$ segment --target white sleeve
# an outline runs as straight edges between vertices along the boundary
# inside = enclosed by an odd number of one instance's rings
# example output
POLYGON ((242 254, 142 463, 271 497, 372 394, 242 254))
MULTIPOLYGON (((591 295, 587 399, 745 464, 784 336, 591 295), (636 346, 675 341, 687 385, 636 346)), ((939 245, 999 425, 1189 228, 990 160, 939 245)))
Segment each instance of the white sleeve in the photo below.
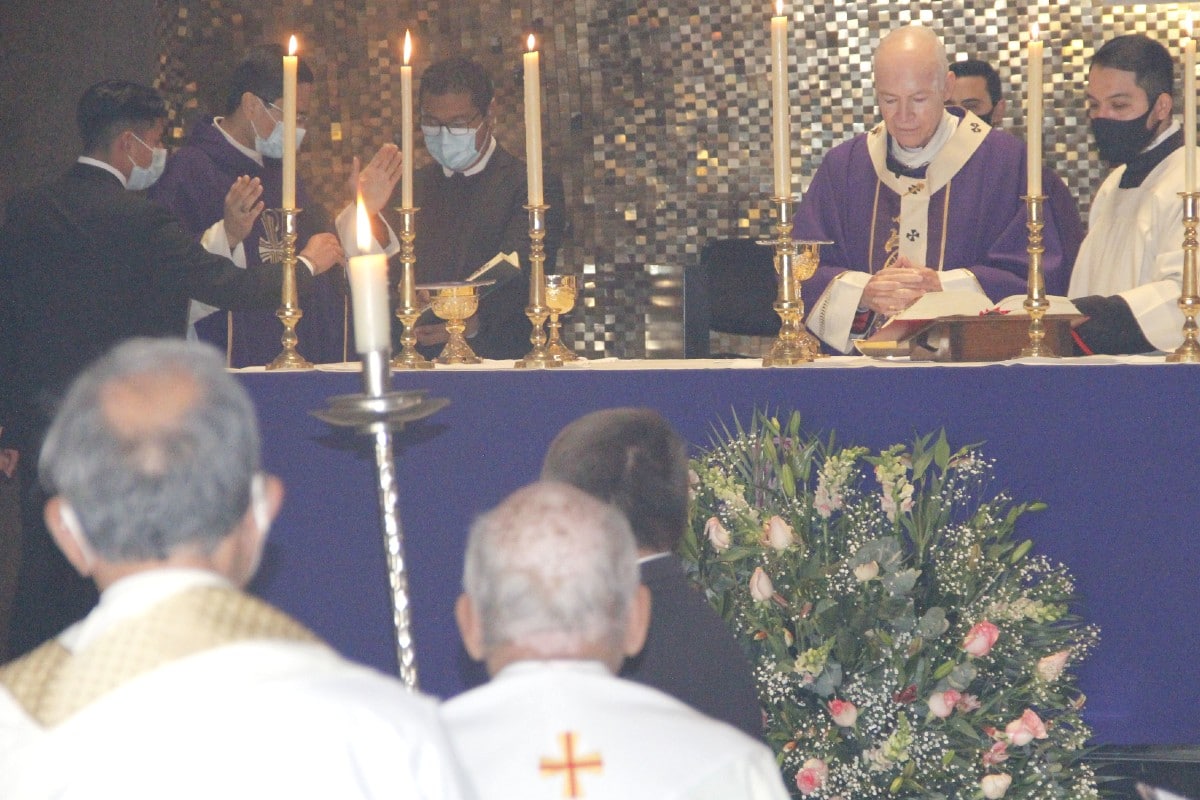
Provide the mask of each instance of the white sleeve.
MULTIPOLYGON (((235 265, 243 269, 247 267, 244 244, 240 241, 231 249, 222 219, 218 220, 203 233, 200 240, 201 246, 210 253, 226 257, 233 261, 235 265)), ((194 332, 191 327, 200 320, 218 311, 218 308, 192 300, 189 305, 188 334, 189 339, 195 339, 194 332)))
POLYGON ((846 270, 831 281, 812 309, 807 309, 807 327, 826 344, 843 353, 849 353, 851 348, 850 332, 866 285, 872 276, 868 273, 855 270, 846 270))

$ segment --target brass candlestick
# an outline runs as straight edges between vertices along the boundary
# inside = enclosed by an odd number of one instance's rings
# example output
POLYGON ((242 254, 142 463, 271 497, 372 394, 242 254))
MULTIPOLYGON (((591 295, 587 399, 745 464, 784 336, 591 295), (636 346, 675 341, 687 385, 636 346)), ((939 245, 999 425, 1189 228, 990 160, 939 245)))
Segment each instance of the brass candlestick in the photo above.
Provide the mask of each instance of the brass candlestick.
POLYGON ((515 361, 515 368, 540 368, 561 366, 562 361, 554 358, 549 352, 546 346, 546 336, 543 326, 550 312, 545 300, 545 274, 544 270, 545 256, 544 244, 545 232, 545 214, 548 206, 544 204, 525 206, 529 213, 529 234, 531 242, 530 257, 530 301, 525 313, 533 324, 530 339, 532 348, 525 358, 515 361))
POLYGON ((559 316, 572 311, 577 297, 577 282, 575 276, 561 275, 547 275, 545 279, 546 283, 546 304, 550 310, 548 351, 551 356, 565 363, 576 361, 580 358, 563 344, 560 337, 561 325, 559 316))
POLYGON ((378 496, 393 608, 393 620, 397 638, 397 654, 400 679, 410 691, 418 690, 418 675, 412 630, 403 534, 397 507, 396 475, 392 444, 392 432, 401 430, 406 423, 427 417, 449 404, 447 399, 425 397, 425 390, 402 392, 386 392, 390 382, 389 349, 362 354, 363 393, 330 398, 328 409, 313 412, 314 416, 336 426, 353 428, 372 437, 376 459, 378 496))
POLYGON ((779 278, 779 294, 773 307, 780 317, 781 325, 779 335, 763 359, 763 366, 789 366, 810 362, 821 357, 819 342, 805 330, 803 323, 804 307, 801 291, 802 282, 814 274, 818 265, 821 242, 798 242, 792 239, 792 211, 795 201, 792 197, 772 197, 777 210, 774 265, 779 278))
POLYGON ((402 324, 401 351, 392 358, 390 365, 393 369, 430 369, 434 365, 416 350, 416 339, 414 328, 423 310, 416 304, 415 277, 415 214, 419 209, 412 207, 403 207, 396 210, 400 213, 400 254, 402 265, 402 276, 398 288, 399 296, 395 315, 402 324))
POLYGON ((296 242, 298 237, 296 223, 300 209, 284 208, 263 210, 266 260, 282 264, 282 279, 281 304, 276 314, 285 328, 281 337, 282 351, 266 368, 267 370, 284 369, 310 369, 314 366, 297 351, 298 338, 295 329, 303 314, 299 305, 295 271, 297 262, 296 242), (282 240, 278 237, 282 221, 282 240))
POLYGON ((1023 304, 1030 317, 1028 334, 1029 343, 1021 352, 1021 357, 1060 357, 1046 344, 1043 318, 1050 306, 1045 290, 1042 258, 1044 251, 1042 232, 1044 225, 1042 211, 1045 195, 1027 195, 1023 197, 1027 205, 1028 252, 1029 262, 1027 282, 1028 290, 1027 297, 1023 304))
POLYGON ((1183 328, 1183 343, 1172 353, 1167 355, 1166 361, 1173 363, 1200 363, 1200 344, 1197 340, 1198 330, 1196 317, 1200 312, 1200 299, 1197 295, 1197 199, 1200 195, 1198 192, 1180 192, 1184 207, 1183 219, 1184 227, 1183 252, 1183 269, 1181 294, 1178 304, 1185 317, 1183 328))

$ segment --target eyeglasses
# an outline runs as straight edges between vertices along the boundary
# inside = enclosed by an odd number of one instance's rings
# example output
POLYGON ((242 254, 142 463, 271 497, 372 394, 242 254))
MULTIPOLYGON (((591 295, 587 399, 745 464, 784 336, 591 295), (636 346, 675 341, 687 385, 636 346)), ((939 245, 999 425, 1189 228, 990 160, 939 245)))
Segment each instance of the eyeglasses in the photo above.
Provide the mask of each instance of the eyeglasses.
POLYGON ((474 116, 465 121, 459 120, 444 122, 434 117, 424 114, 420 115, 419 123, 422 128, 435 128, 443 130, 449 134, 462 136, 472 132, 476 129, 476 122, 483 120, 483 114, 477 112, 474 116))
MULTIPOLYGON (((278 119, 271 115, 276 122, 283 122, 283 109, 272 102, 268 104, 270 109, 274 109, 280 113, 278 119)), ((297 113, 296 121, 298 126, 304 127, 308 120, 308 114, 297 113)), ((270 111, 268 108, 268 113, 270 116, 270 111)))

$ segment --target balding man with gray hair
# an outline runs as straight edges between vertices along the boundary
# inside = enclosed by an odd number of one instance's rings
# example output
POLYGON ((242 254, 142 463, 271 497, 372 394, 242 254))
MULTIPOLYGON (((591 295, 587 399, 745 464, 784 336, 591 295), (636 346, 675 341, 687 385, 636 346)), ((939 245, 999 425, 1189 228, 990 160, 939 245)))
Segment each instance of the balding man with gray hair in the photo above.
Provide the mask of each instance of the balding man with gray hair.
MULTIPOLYGON (((822 248, 820 267, 802 287, 808 326, 832 351, 850 352, 852 345, 927 293, 952 290, 985 295, 993 302, 1026 291, 1028 266, 1026 216, 1027 173, 1025 144, 961 108, 945 108, 955 84, 941 40, 931 29, 911 24, 888 33, 879 43, 873 62, 874 89, 882 123, 827 152, 798 208, 792 237, 833 242, 822 248)), ((1064 294, 1082 233, 1077 209, 1048 204, 1045 210, 1043 269, 1047 293, 1064 294)), ((1043 183, 1058 180, 1044 169, 1043 183)))
POLYGON ((623 659, 639 650, 645 638, 650 612, 648 591, 638 584, 635 542, 627 521, 618 510, 565 483, 543 482, 519 490, 471 526, 464 567, 464 591, 455 609, 467 653, 485 663, 492 680, 443 704, 442 713, 453 743, 481 799, 588 797, 592 800, 655 798, 787 798, 774 757, 765 746, 728 725, 709 718, 664 693, 614 676, 623 659))
POLYGON ((168 797, 427 798, 463 797, 458 772, 432 702, 409 694, 398 681, 345 661, 293 619, 242 591, 257 569, 267 533, 284 495, 279 479, 259 472, 259 435, 252 402, 211 347, 178 340, 133 339, 106 354, 76 379, 47 434, 38 471, 51 497, 44 511, 48 528, 71 565, 98 585, 101 602, 87 617, 20 659, 0 668, 0 797, 29 799, 85 796, 93 800, 168 797))

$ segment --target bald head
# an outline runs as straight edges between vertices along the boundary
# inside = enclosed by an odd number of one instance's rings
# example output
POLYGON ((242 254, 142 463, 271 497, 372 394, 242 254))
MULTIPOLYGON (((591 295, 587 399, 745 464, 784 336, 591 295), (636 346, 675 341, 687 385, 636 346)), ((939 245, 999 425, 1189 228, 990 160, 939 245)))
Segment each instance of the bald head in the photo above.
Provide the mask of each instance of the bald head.
POLYGON ((259 438, 253 407, 243 388, 225 370, 218 353, 212 348, 179 340, 134 339, 116 347, 82 373, 72 385, 48 433, 38 469, 47 490, 70 505, 90 546, 104 560, 116 563, 164 560, 180 549, 210 553, 236 526, 248 509, 251 484, 259 466, 259 438))
POLYGON ((624 516, 617 509, 565 483, 540 482, 517 491, 476 521, 470 532, 464 566, 464 598, 460 600, 459 620, 469 652, 485 660, 493 673, 505 663, 523 658, 595 658, 615 668, 631 647, 636 654, 645 632, 634 618, 639 579, 634 540, 624 516))
POLYGON ((877 100, 889 134, 902 148, 913 149, 924 147, 931 140, 943 117, 945 102, 950 98, 955 76, 950 71, 944 47, 935 33, 921 26, 911 25, 890 32, 880 43, 874 56, 874 81, 877 100))

